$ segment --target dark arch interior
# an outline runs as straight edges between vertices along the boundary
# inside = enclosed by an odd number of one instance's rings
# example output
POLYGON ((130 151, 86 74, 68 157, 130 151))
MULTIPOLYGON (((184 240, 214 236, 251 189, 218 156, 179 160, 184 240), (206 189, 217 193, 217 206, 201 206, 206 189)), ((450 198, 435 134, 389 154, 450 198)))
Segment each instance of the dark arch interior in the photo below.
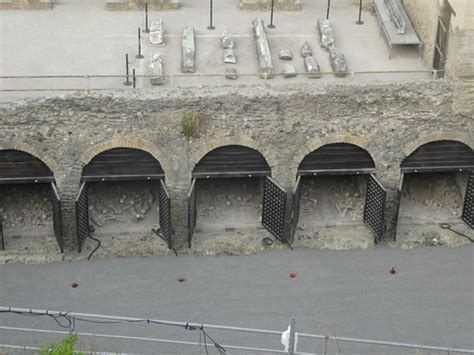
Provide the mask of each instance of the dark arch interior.
POLYGON ((150 153, 138 149, 128 148, 114 148, 103 152, 94 157, 83 169, 82 180, 87 181, 118 180, 139 180, 164 179, 164 172, 158 160, 153 157, 150 153))
POLYGON ((17 150, 0 150, 0 184, 32 183, 41 182, 54 182, 54 177, 53 172, 48 168, 46 164, 36 157, 28 153, 17 150))
POLYGON ((230 145, 228 146, 220 147, 208 153, 198 162, 193 171, 193 178, 203 178, 212 177, 216 178, 239 177, 258 177, 271 175, 271 169, 262 154, 256 150, 244 146, 236 145, 230 145))
POLYGON ((302 161, 298 168, 298 175, 331 174, 351 174, 370 173, 375 172, 375 164, 369 153, 365 150, 355 145, 347 143, 336 143, 323 146, 307 155, 302 161))
POLYGON ((402 172, 408 173, 413 172, 435 172, 452 171, 462 169, 474 169, 474 152, 470 147, 463 143, 456 141, 444 140, 427 143, 421 146, 409 156, 402 161, 401 168, 402 172))

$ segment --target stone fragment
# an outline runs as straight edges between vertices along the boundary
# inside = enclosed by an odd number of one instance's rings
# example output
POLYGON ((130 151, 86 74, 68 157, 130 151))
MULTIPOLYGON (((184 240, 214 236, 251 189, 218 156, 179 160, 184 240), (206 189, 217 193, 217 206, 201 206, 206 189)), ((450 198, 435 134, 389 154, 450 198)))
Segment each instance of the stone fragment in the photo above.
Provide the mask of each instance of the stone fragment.
POLYGON ((279 58, 283 60, 292 60, 293 58, 293 54, 291 50, 289 49, 282 49, 279 54, 279 58))
POLYGON ((234 47, 234 41, 232 35, 231 37, 226 29, 223 33, 221 44, 224 49, 233 49, 234 47))
POLYGON ((296 72, 295 68, 293 65, 289 64, 285 64, 283 68, 283 75, 285 78, 294 77, 297 75, 296 72))
POLYGON ((269 78, 273 77, 274 69, 272 62, 269 44, 267 38, 263 21, 261 18, 257 18, 253 21, 254 37, 256 42, 256 46, 258 61, 259 72, 261 73, 263 78, 269 78))
POLYGON ((320 67, 316 59, 312 56, 308 56, 304 58, 304 63, 308 78, 317 78, 321 77, 320 68, 320 67))
POLYGON ((236 59, 236 55, 234 49, 230 48, 228 49, 224 49, 224 63, 235 64, 236 64, 237 60, 236 59))
POLYGON ((194 27, 184 27, 182 37, 182 50, 181 71, 184 73, 195 73, 195 48, 194 31, 194 27))
POLYGON ((305 58, 305 57, 312 56, 312 50, 308 42, 306 41, 301 48, 301 52, 300 50, 301 56, 305 58))
POLYGON ((329 50, 335 43, 334 34, 330 21, 324 18, 319 18, 317 24, 317 26, 319 34, 319 39, 321 47, 327 50, 329 50))
POLYGON ((151 57, 151 58, 148 70, 150 75, 151 75, 150 79, 150 83, 153 85, 163 85, 164 83, 163 68, 163 63, 162 61, 159 53, 154 53, 151 57))
POLYGON ((227 79, 236 80, 238 76, 237 74, 237 70, 234 68, 226 68, 225 72, 225 76, 227 79))
POLYGON ((344 76, 346 75, 348 70, 346 61, 344 56, 341 50, 333 46, 332 46, 329 51, 330 60, 333 72, 334 72, 336 76, 344 76))
POLYGON ((150 32, 149 37, 151 45, 152 44, 161 45, 165 45, 164 36, 164 30, 163 19, 161 18, 157 20, 152 21, 150 28, 150 32))

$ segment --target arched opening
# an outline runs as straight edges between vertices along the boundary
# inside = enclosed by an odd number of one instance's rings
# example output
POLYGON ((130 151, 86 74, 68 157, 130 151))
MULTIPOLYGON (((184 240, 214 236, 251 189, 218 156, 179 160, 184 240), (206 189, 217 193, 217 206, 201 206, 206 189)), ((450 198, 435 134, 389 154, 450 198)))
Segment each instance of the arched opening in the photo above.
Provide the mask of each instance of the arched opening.
POLYGON ((200 234, 213 237, 214 234, 222 236, 224 232, 233 233, 254 233, 263 227, 279 240, 284 241, 283 233, 284 217, 286 205, 286 193, 276 182, 271 179, 271 168, 261 153, 254 149, 239 145, 228 145, 213 150, 205 155, 196 165, 192 173, 193 178, 188 196, 188 243, 191 248, 194 234, 200 234))
POLYGON ((81 251, 86 240, 92 234, 101 241, 103 245, 113 245, 113 241, 117 240, 128 245, 159 236, 167 243, 168 247, 172 247, 170 211, 170 198, 164 181, 165 174, 158 160, 149 153, 142 150, 130 148, 115 148, 98 153, 83 169, 81 179, 82 183, 76 201, 77 234, 79 251, 81 251))
POLYGON ((53 173, 46 164, 36 157, 23 151, 15 150, 0 150, 0 249, 17 250, 36 250, 45 248, 49 239, 55 240, 62 253, 63 250, 63 233, 61 213, 61 202, 56 187, 53 173))
POLYGON ((382 238, 384 231, 384 214, 386 191, 374 176, 375 170, 375 163, 367 151, 353 144, 345 143, 335 143, 325 145, 310 153, 302 160, 298 168, 296 185, 293 199, 291 236, 292 242, 296 239, 304 244, 315 244, 323 248, 329 243, 333 247, 359 247, 358 243, 370 244, 372 239, 368 237, 367 227, 373 232, 376 242, 382 238))
POLYGON ((452 232, 451 227, 460 232, 474 236, 469 228, 474 228, 474 191, 474 154, 472 149, 465 144, 458 141, 448 140, 440 140, 427 143, 419 147, 402 161, 400 168, 402 177, 399 188, 399 208, 397 216, 397 237, 401 243, 406 243, 411 245, 420 244, 456 243, 467 240, 452 232))

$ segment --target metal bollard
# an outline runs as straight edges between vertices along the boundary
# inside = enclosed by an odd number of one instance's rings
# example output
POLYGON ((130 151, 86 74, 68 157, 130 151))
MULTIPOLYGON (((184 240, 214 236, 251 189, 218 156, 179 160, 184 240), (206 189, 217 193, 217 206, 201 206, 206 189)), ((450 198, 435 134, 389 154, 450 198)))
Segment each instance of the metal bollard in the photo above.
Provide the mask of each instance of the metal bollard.
POLYGON ((148 25, 148 4, 149 3, 145 2, 145 28, 144 33, 149 33, 150 31, 148 25))
POLYGON ((327 9, 327 14, 326 19, 329 20, 330 8, 330 6, 331 0, 328 0, 327 9))
POLYGON ((213 25, 213 0, 210 0, 210 24, 207 28, 209 29, 207 30, 213 30, 216 28, 213 25))
POLYGON ((3 222, 4 221, 0 220, 0 250, 5 250, 4 240, 3 229, 3 222))
POLYGON ((271 29, 275 28, 275 25, 273 23, 274 7, 274 0, 272 0, 271 3, 271 9, 270 24, 269 23, 268 28, 272 28, 271 29))
POLYGON ((122 84, 126 86, 131 86, 132 84, 130 80, 129 79, 129 62, 128 53, 124 56, 126 56, 126 81, 122 84))
POLYGON ((356 22, 357 25, 361 25, 365 22, 361 21, 362 5, 362 0, 360 0, 359 9, 359 14, 358 21, 356 21, 356 22))
POLYGON ((141 52, 141 30, 139 26, 138 29, 138 54, 136 56, 137 59, 143 59, 144 57, 141 52))
POLYGON ((136 78, 135 67, 133 70, 133 80, 132 78, 133 82, 133 88, 136 88, 136 78))

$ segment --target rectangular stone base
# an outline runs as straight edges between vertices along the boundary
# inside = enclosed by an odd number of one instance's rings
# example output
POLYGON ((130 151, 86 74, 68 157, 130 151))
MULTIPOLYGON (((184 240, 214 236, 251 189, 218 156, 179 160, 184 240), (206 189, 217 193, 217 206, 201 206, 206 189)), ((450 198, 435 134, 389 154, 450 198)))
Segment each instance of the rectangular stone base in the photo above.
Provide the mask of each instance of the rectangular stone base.
POLYGON ((52 9, 54 0, 0 0, 0 10, 48 10, 52 9))
MULTIPOLYGON (((239 8, 242 10, 267 10, 271 8, 271 0, 239 0, 239 8)), ((301 10, 301 0, 274 0, 274 7, 276 10, 291 11, 296 11, 301 10)))
POLYGON ((152 11, 155 10, 174 10, 179 9, 180 5, 180 0, 107 0, 106 5, 106 10, 115 11, 143 10, 145 6, 145 2, 149 3, 148 4, 148 9, 152 11))

